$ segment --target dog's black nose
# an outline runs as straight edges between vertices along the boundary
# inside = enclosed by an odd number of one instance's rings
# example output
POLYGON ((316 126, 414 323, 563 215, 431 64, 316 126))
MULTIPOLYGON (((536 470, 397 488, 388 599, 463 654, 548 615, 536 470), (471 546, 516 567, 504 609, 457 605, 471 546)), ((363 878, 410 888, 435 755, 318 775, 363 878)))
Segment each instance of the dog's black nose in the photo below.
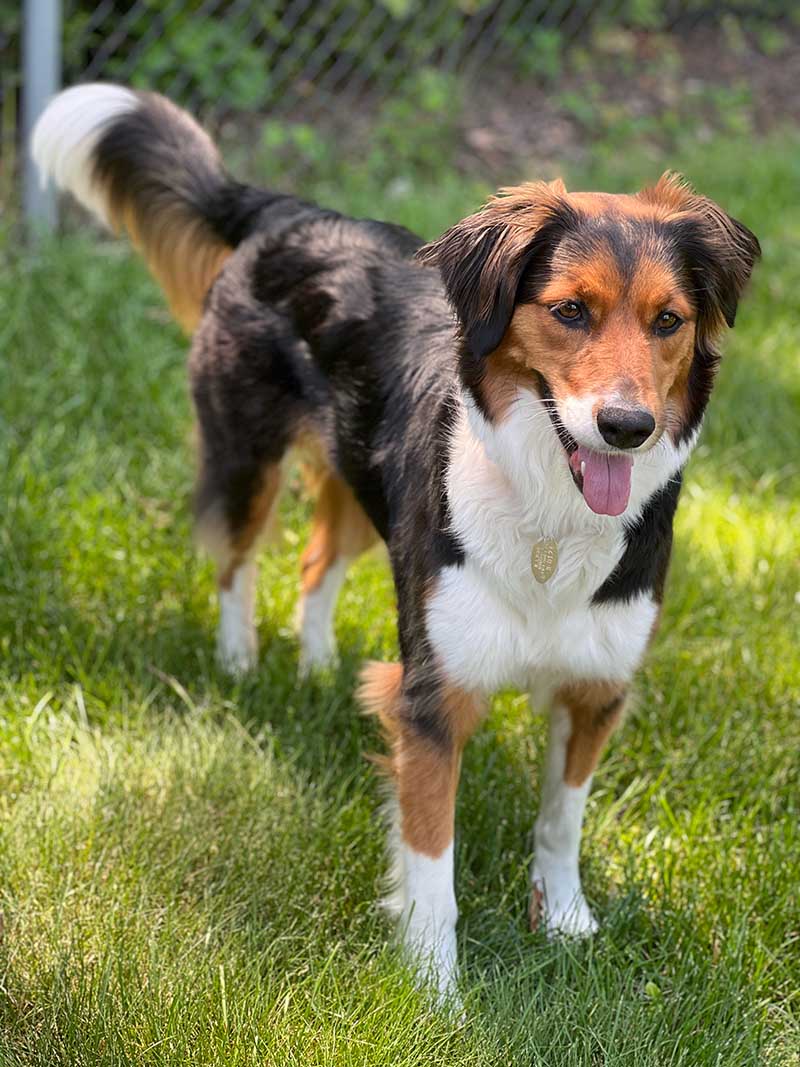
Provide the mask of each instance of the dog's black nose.
POLYGON ((596 420, 599 432, 607 443, 617 448, 624 449, 635 448, 648 439, 655 429, 655 418, 646 408, 626 408, 609 406, 602 408, 598 411, 596 420))

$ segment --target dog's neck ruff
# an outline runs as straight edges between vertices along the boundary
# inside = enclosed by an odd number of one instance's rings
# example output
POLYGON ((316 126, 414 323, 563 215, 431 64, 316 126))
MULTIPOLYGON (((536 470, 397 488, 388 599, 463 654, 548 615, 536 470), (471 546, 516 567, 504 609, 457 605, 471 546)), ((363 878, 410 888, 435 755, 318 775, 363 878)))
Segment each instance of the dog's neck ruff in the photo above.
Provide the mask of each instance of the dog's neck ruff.
POLYGON ((593 512, 574 483, 567 455, 552 424, 547 408, 532 390, 520 389, 505 419, 495 424, 488 422, 466 390, 461 393, 450 448, 446 485, 454 530, 469 555, 488 570, 505 570, 501 556, 510 545, 527 544, 528 572, 540 587, 554 593, 575 585, 590 585, 589 593, 603 582, 623 552, 626 530, 636 524, 648 499, 684 466, 698 435, 677 446, 666 433, 650 451, 633 457, 629 503, 621 515, 604 515, 593 512))

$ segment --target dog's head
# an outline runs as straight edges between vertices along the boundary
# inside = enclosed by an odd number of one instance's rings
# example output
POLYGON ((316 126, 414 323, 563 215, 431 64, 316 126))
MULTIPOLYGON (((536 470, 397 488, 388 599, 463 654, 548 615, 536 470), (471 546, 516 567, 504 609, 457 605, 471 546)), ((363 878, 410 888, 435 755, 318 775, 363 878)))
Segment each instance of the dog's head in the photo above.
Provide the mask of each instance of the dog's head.
POLYGON ((562 182, 527 184, 506 190, 419 252, 421 260, 438 265, 461 327, 461 378, 487 420, 497 423, 506 418, 520 389, 534 391, 544 402, 563 445, 575 481, 590 508, 598 513, 621 514, 628 502, 632 453, 647 452, 667 433, 676 445, 690 437, 700 422, 712 385, 717 362, 715 342, 726 325, 733 326, 738 301, 760 251, 756 236, 708 199, 694 193, 679 177, 667 174, 654 186, 634 195, 568 193, 562 182))

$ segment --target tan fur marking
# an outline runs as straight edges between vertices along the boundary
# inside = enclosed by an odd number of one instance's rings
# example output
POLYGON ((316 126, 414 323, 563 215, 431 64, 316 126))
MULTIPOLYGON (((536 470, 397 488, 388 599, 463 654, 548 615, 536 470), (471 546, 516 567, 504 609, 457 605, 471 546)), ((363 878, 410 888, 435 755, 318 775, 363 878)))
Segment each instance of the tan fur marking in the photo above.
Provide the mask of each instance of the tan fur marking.
POLYGON ((503 344, 486 359, 484 373, 481 386, 487 409, 492 420, 499 423, 507 415, 520 387, 532 387, 533 383, 531 375, 523 364, 510 357, 503 344))
MULTIPOLYGON (((183 177, 155 154, 149 186, 142 188, 116 176, 97 175, 96 180, 107 185, 109 217, 114 230, 126 230, 133 244, 143 256, 156 279, 164 290, 175 318, 188 333, 193 332, 201 317, 204 298, 225 261, 233 251, 192 204, 192 196, 182 187, 183 177)), ((180 141, 186 154, 187 166, 223 177, 224 172, 218 152, 212 140, 190 115, 165 98, 156 94, 142 93, 142 98, 154 122, 162 125, 171 144, 180 141)))
POLYGON ((360 684, 356 697, 362 705, 365 713, 376 716, 393 740, 394 718, 388 713, 400 699, 404 672, 402 664, 376 661, 369 661, 360 671, 360 684))
POLYGON ((666 308, 677 313, 685 320, 692 320, 694 312, 687 296, 683 291, 679 281, 671 267, 659 259, 643 254, 637 265, 629 286, 628 299, 632 309, 641 321, 650 325, 658 313, 666 308))
POLYGON ((455 812, 455 802, 460 762, 454 750, 441 750, 405 731, 395 745, 392 764, 401 816, 400 830, 403 841, 415 851, 437 859, 452 841, 455 812))
POLYGON ((140 252, 165 293, 173 315, 186 332, 191 334, 199 322, 205 295, 227 259, 233 250, 212 233, 205 221, 190 214, 184 203, 169 202, 162 207, 156 218, 141 219, 132 203, 110 204, 110 217, 115 230, 125 229, 136 249, 140 252))
POLYGON ((318 588, 328 570, 339 556, 354 558, 372 546, 378 539, 377 533, 349 487, 336 474, 328 473, 322 482, 314 515, 311 538, 302 556, 301 563, 303 593, 307 594, 318 588))
POLYGON ((401 834, 404 842, 416 851, 433 858, 439 857, 452 840, 456 793, 463 746, 476 727, 483 712, 482 702, 474 695, 452 686, 444 686, 441 697, 442 720, 448 725, 452 744, 439 745, 417 734, 403 714, 402 703, 403 666, 399 664, 370 663, 363 670, 358 697, 367 712, 379 718, 391 747, 388 769, 394 779, 401 818, 401 834))
POLYGON ((694 346, 694 325, 690 306, 669 267, 643 256, 629 284, 625 285, 610 254, 600 253, 584 261, 555 263, 556 272, 535 304, 522 304, 516 309, 500 346, 487 361, 484 390, 491 415, 500 419, 506 414, 518 386, 535 388, 534 369, 545 375, 557 400, 596 393, 599 405, 605 396, 621 396, 626 400, 646 406, 655 416, 658 433, 675 425, 683 413, 694 346), (553 317, 549 306, 569 297, 585 300, 593 319, 589 331, 567 329, 553 317), (683 327, 670 337, 657 337, 652 330, 657 315, 668 308, 686 320, 683 327))
POLYGON ((603 748, 622 717, 626 690, 624 685, 613 682, 586 682, 566 684, 556 693, 556 701, 567 707, 572 723, 572 731, 568 742, 564 778, 566 785, 580 787, 594 771, 603 748))
POLYGON ((551 266, 552 277, 539 296, 538 304, 551 305, 563 300, 579 298, 585 302, 594 316, 600 320, 624 298, 624 282, 617 263, 610 249, 602 248, 588 256, 576 257, 557 250, 551 266))

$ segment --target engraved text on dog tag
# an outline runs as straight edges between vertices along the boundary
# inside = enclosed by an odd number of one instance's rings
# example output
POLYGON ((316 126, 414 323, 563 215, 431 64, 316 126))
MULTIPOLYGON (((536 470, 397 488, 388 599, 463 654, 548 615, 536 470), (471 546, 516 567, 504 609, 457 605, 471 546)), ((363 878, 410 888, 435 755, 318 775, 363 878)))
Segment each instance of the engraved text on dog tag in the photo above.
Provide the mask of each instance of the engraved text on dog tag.
POLYGON ((546 583, 552 576, 556 569, 558 562, 558 544, 553 538, 543 538, 534 544, 531 557, 531 567, 533 575, 539 583, 546 583))

